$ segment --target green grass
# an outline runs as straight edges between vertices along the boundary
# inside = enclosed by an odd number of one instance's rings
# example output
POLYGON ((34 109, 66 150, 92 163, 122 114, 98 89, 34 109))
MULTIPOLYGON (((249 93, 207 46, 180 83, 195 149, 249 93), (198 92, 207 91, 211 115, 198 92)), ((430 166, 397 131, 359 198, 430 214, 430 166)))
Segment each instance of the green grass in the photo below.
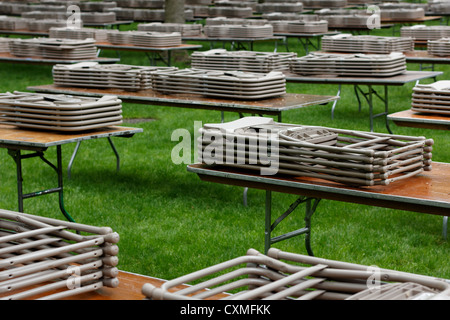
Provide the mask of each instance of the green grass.
MULTIPOLYGON (((74 164, 71 180, 65 175, 65 207, 79 223, 111 227, 120 234, 120 269, 166 279, 170 279, 244 254, 249 247, 264 251, 264 191, 249 190, 247 207, 242 204, 242 188, 203 182, 195 174, 187 172, 185 164, 176 165, 171 162, 171 150, 178 143, 170 140, 174 129, 185 128, 193 135, 194 121, 220 122, 220 112, 123 103, 125 125, 143 128, 144 132, 130 139, 120 138, 113 139, 122 160, 120 172, 115 172, 115 157, 105 138, 82 143, 74 164), (136 123, 126 122, 132 118, 149 118, 155 121, 136 123)), ((442 237, 442 217, 333 201, 322 200, 312 220, 312 245, 315 256, 441 277, 450 278, 450 267, 448 261, 450 246, 442 237)), ((283 122, 362 130, 369 131, 368 109, 364 106, 360 113, 351 86, 344 86, 333 120, 330 105, 309 107, 283 113, 283 122)), ((24 65, 1 63, 0 68, 0 91, 25 90, 28 86, 52 83, 51 66, 24 65)), ((14 163, 4 148, 0 153, 0 209, 17 210, 16 176, 14 163)), ((55 186, 56 178, 52 170, 36 158, 24 161, 25 193, 55 186)), ((422 135, 435 139, 434 161, 450 162, 448 132, 398 127, 391 124, 394 133, 409 135, 422 135)), ((64 219, 58 209, 56 195, 25 200, 25 212, 64 219)), ((390 113, 410 108, 412 83, 402 87, 390 88, 390 113)), ((287 84, 288 92, 327 95, 336 95, 337 86, 327 85, 287 84)), ((275 193, 273 197, 273 214, 281 214, 295 200, 295 196, 275 193)), ((303 207, 282 223, 276 233, 287 232, 302 226, 303 212, 303 207)), ((306 254, 302 237, 297 237, 274 245, 283 250, 306 254)), ((134 52, 121 52, 122 64, 149 65, 145 55, 134 52)), ((75 145, 63 145, 63 164, 67 165, 75 145)), ((383 119, 375 119, 375 131, 386 132, 383 119)), ((435 69, 446 73, 438 79, 447 79, 450 67, 439 65, 435 69)), ((254 46, 257 51, 272 51, 272 45, 266 44, 254 46)), ((181 56, 176 58, 178 67, 188 66, 181 56)), ((225 121, 235 120, 239 115, 226 113, 225 121)), ((55 160, 55 149, 49 148, 48 159, 55 160)), ((292 38, 289 48, 299 50, 298 46, 292 38)), ((376 30, 380 34, 391 35, 391 30, 376 30)), ((102 56, 115 56, 115 52, 103 51, 102 56)), ((375 107, 377 113, 384 109, 378 101, 375 107)), ((410 65, 409 70, 418 70, 418 65, 410 65)), ((209 48, 209 44, 203 43, 205 50, 209 48)), ((285 48, 279 44, 279 52, 285 48)))

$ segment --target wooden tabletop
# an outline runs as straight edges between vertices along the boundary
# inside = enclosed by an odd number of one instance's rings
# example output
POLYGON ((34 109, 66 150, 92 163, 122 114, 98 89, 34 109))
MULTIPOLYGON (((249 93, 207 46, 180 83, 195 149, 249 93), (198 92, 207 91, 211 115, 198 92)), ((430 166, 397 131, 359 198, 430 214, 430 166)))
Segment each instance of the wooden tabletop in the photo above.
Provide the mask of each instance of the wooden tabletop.
POLYGON ((389 120, 392 120, 396 125, 404 127, 423 128, 429 129, 444 130, 450 130, 450 116, 434 114, 428 114, 415 112, 410 109, 394 113, 387 116, 389 120))
POLYGON ((329 181, 305 177, 279 176, 263 176, 243 170, 220 167, 214 167, 201 164, 188 165, 187 170, 196 174, 205 181, 273 191, 331 200, 355 203, 388 208, 448 216, 450 215, 450 183, 450 164, 445 163, 433 162, 431 170, 415 176, 394 182, 386 186, 379 185, 367 187, 353 187, 329 181))
POLYGON ((389 77, 361 76, 360 77, 354 76, 341 76, 325 74, 321 75, 307 75, 291 74, 293 73, 286 74, 286 82, 309 83, 332 84, 370 85, 381 85, 400 86, 408 83, 430 78, 433 78, 443 74, 443 72, 437 71, 406 71, 405 73, 389 77))
POLYGON ((22 129, 16 126, 0 124, 0 146, 8 146, 37 147, 42 148, 69 143, 98 138, 116 136, 131 136, 144 130, 139 128, 116 126, 107 127, 83 132, 71 133, 67 133, 54 131, 22 129))
POLYGON ((107 42, 96 42, 97 48, 102 49, 124 50, 131 51, 163 51, 186 50, 190 50, 202 48, 202 46, 200 45, 183 44, 176 46, 156 47, 142 46, 138 46, 127 44, 114 44, 107 42))

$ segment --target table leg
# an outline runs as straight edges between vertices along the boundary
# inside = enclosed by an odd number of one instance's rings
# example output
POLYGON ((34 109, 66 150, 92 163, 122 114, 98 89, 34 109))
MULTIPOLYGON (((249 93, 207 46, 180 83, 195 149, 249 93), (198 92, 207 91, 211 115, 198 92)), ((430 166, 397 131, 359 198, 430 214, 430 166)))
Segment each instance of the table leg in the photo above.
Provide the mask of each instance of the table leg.
POLYGON ((116 170, 119 171, 120 169, 120 157, 118 152, 111 138, 112 137, 108 137, 108 141, 115 155, 116 159, 116 170))
MULTIPOLYGON (((338 99, 337 99, 333 102, 331 114, 331 118, 334 119, 334 113, 335 109, 338 99)), ((338 91, 336 95, 336 96, 340 97, 341 89, 342 85, 340 83, 338 87, 338 91)))
MULTIPOLYGON (((70 180, 71 176, 71 170, 73 166, 73 163, 78 152, 79 148, 81 144, 81 141, 78 141, 75 148, 68 165, 68 177, 70 180)), ((120 169, 120 156, 111 138, 112 137, 107 137, 108 141, 116 157, 116 168, 118 172, 120 169)))
POLYGON ((446 241, 447 239, 447 232, 448 228, 447 230, 448 222, 448 216, 444 216, 443 219, 443 237, 446 241))
POLYGON ((24 155, 23 156, 20 149, 8 149, 8 154, 12 157, 16 164, 17 176, 18 204, 19 208, 19 212, 23 212, 23 200, 25 199, 57 192, 59 195, 59 206, 61 211, 68 221, 74 222, 74 219, 69 215, 64 206, 63 191, 63 184, 62 161, 62 155, 61 146, 57 146, 57 164, 56 166, 44 157, 44 150, 38 150, 33 153, 24 155), (22 159, 38 157, 44 162, 50 166, 57 173, 58 179, 58 187, 30 193, 23 194, 23 186, 22 163, 22 159))
POLYGON ((79 148, 81 144, 81 141, 78 141, 75 148, 73 153, 72 154, 71 158, 69 162, 67 172, 68 170, 68 177, 70 180, 71 176, 71 171, 73 164, 74 161, 79 148))
POLYGON ((380 96, 373 88, 371 85, 368 85, 368 92, 365 92, 357 85, 354 86, 356 96, 358 100, 359 106, 359 111, 361 108, 361 101, 358 92, 362 94, 366 101, 369 107, 370 127, 370 131, 373 131, 373 123, 374 119, 380 116, 385 116, 385 124, 388 132, 392 134, 387 117, 389 112, 388 110, 389 106, 388 101, 388 87, 386 84, 384 87, 384 97, 380 96), (373 114, 373 98, 374 96, 378 97, 384 104, 385 108, 384 112, 377 114, 373 114))
POLYGON ((291 204, 289 208, 272 223, 272 192, 268 190, 266 191, 265 212, 265 252, 267 253, 270 248, 271 244, 303 234, 305 234, 305 246, 309 255, 314 256, 313 252, 311 248, 310 240, 311 234, 311 219, 321 199, 301 196, 291 204), (305 214, 305 227, 287 233, 276 237, 272 237, 272 233, 276 227, 298 207, 302 203, 306 203, 305 214))

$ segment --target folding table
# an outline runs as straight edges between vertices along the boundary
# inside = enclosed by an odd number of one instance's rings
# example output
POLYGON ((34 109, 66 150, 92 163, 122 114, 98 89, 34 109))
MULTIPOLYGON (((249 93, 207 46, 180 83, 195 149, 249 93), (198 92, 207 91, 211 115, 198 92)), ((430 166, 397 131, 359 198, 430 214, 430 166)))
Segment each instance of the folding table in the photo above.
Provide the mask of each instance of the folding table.
MULTIPOLYGON (((388 90, 389 86, 401 86, 411 82, 417 82, 424 79, 433 78, 443 74, 443 72, 413 71, 407 71, 404 73, 396 76, 388 77, 354 77, 336 76, 328 75, 304 76, 297 74, 286 74, 286 81, 296 83, 307 83, 330 84, 338 85, 338 96, 340 96, 341 88, 342 85, 353 85, 356 97, 358 99, 359 109, 361 109, 361 100, 359 94, 362 94, 369 107, 370 116, 370 130, 373 131, 373 121, 376 117, 388 115, 389 105, 389 97, 388 90), (373 114, 373 98, 375 97, 379 98, 385 105, 385 111, 378 114, 373 114), (374 89, 373 86, 384 86, 384 96, 379 95, 374 89), (361 86, 367 86, 368 91, 364 92, 361 86)), ((388 132, 392 133, 387 118, 385 123, 388 132)), ((334 117, 334 113, 336 102, 332 106, 332 118, 334 117)))
POLYGON ((75 142, 78 144, 70 162, 69 171, 80 142, 100 138, 107 138, 116 156, 117 164, 117 168, 119 168, 120 160, 118 153, 110 137, 131 137, 136 133, 144 131, 140 128, 136 128, 116 126, 76 133, 61 133, 53 131, 42 131, 22 129, 11 125, 0 125, 0 147, 8 150, 8 154, 12 157, 16 164, 17 172, 18 203, 19 211, 23 213, 23 200, 42 195, 59 192, 59 207, 64 216, 70 221, 74 221, 64 207, 63 194, 62 150, 61 145, 75 142), (45 163, 55 170, 58 180, 57 187, 40 191, 24 194, 23 192, 22 159, 39 157, 45 163), (45 152, 48 148, 56 146, 57 163, 55 165, 45 158, 45 152), (23 154, 24 150, 32 153, 23 154))
MULTIPOLYGON (((265 176, 253 173, 247 170, 210 166, 202 164, 187 165, 188 172, 196 173, 202 181, 212 182, 231 185, 266 190, 265 209, 265 253, 270 248, 271 244, 305 233, 305 244, 308 254, 313 255, 310 243, 311 229, 311 219, 316 210, 321 199, 340 201, 401 210, 445 216, 450 215, 450 200, 448 196, 450 189, 448 182, 450 178, 450 164, 445 163, 433 162, 433 170, 384 186, 358 187, 352 187, 342 184, 307 177, 265 176), (288 216, 302 203, 305 203, 305 227, 273 238, 272 233, 279 223, 288 216), (293 202, 286 212, 282 214, 272 223, 272 192, 278 192, 296 195, 300 198, 293 202)), ((444 224, 443 233, 445 237, 447 231, 446 224, 444 224)))
POLYGON ((149 105, 190 108, 232 112, 257 114, 262 115, 273 115, 278 117, 278 121, 281 122, 282 112, 286 111, 314 105, 326 104, 339 99, 339 97, 335 96, 310 95, 306 94, 285 94, 279 97, 274 98, 248 101, 228 99, 217 99, 205 97, 198 95, 179 94, 175 95, 167 95, 151 90, 143 90, 135 92, 131 92, 122 90, 66 87, 51 85, 42 85, 40 86, 31 86, 26 89, 33 92, 49 93, 57 93, 98 97, 110 94, 116 96, 124 102, 137 103, 149 105))

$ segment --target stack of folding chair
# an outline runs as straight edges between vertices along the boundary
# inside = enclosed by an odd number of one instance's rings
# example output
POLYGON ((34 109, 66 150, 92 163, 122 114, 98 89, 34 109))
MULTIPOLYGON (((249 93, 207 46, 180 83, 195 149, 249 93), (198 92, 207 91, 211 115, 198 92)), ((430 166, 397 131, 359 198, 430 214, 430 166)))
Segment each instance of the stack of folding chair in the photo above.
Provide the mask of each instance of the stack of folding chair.
POLYGON ((142 289, 145 299, 160 300, 207 300, 211 299, 232 300, 446 300, 450 299, 450 280, 409 273, 314 257, 282 251, 271 247, 266 254, 262 254, 254 249, 248 249, 247 254, 191 273, 166 282, 160 287, 156 287, 149 283, 144 284, 142 289), (372 279, 379 276, 378 280, 372 279))
POLYGON ((261 117, 246 117, 229 123, 213 124, 206 124, 200 129, 201 137, 198 143, 198 153, 200 161, 208 165, 219 165, 247 169, 254 172, 274 170, 272 174, 287 175, 297 177, 308 177, 350 185, 361 186, 387 185, 396 181, 409 178, 422 172, 431 170, 431 164, 433 140, 422 137, 404 136, 321 127, 280 123, 261 117))
POLYGON ((420 40, 424 41, 431 40, 438 40, 446 37, 450 37, 450 26, 443 26, 441 25, 437 26, 416 25, 412 26, 405 26, 401 27, 401 37, 410 37, 416 40, 420 40))
POLYGON ((167 33, 177 32, 181 34, 182 37, 188 37, 201 36, 203 28, 201 24, 190 24, 170 23, 166 23, 155 22, 151 23, 144 23, 138 24, 138 31, 164 32, 167 33))
POLYGON ((173 70, 176 68, 168 67, 138 66, 121 64, 100 64, 96 62, 84 62, 70 65, 62 64, 56 64, 53 68, 52 72, 54 84, 60 86, 80 87, 109 88, 120 89, 128 91, 137 91, 151 89, 151 74, 158 70, 173 70))
POLYGON ((195 52, 191 55, 191 68, 218 70, 237 70, 249 72, 255 72, 266 73, 272 71, 276 71, 289 70, 290 63, 290 59, 297 57, 297 53, 285 52, 276 53, 270 52, 240 51, 228 51, 224 49, 212 49, 214 50, 195 52))
POLYGON ((228 71, 193 69, 179 69, 181 70, 157 71, 152 74, 152 86, 154 90, 170 94, 196 94, 209 97, 230 98, 243 100, 256 99, 261 99, 283 95, 286 91, 285 78, 284 74, 280 72, 259 73, 255 73, 236 71, 228 71))
POLYGON ((0 53, 8 53, 10 52, 9 45, 10 39, 8 38, 0 38, 0 53))
POLYGON ((273 36, 273 28, 271 24, 261 25, 262 26, 256 25, 206 25, 204 28, 204 32, 207 37, 214 38, 264 38, 273 36))
POLYGON ((412 101, 412 105, 411 110, 418 112, 435 114, 448 115, 450 114, 450 81, 446 80, 442 80, 431 84, 418 84, 413 88, 412 101))
POLYGON ((391 37, 367 35, 337 34, 339 35, 323 36, 322 39, 322 50, 329 52, 343 52, 366 53, 388 54, 392 52, 405 52, 414 50, 414 42, 412 38, 408 37, 391 37))
POLYGON ((18 92, 0 94, 0 123, 12 125, 23 128, 70 132, 90 130, 114 125, 118 125, 122 123, 122 101, 115 96, 104 96, 100 98, 95 98, 77 97, 66 95, 51 95, 32 93, 18 92))
POLYGON ((324 20, 320 20, 318 21, 292 21, 287 23, 287 31, 291 33, 324 33, 328 32, 328 21, 324 20))
POLYGON ((119 235, 108 227, 97 227, 4 210, 0 210, 0 300, 52 300, 61 299, 83 293, 95 291, 105 286, 114 288, 118 286, 118 247, 119 235))
POLYGON ((404 73, 406 70, 406 59, 404 54, 395 52, 388 54, 339 54, 317 53, 311 53, 302 57, 291 59, 291 72, 304 75, 314 75, 327 74, 341 76, 357 76, 388 77, 404 73))
POLYGON ((304 6, 302 2, 278 2, 272 1, 274 2, 267 2, 267 1, 257 5, 256 11, 260 13, 277 12, 299 13, 303 11, 303 6, 304 6))
POLYGON ((120 31, 116 30, 112 30, 89 28, 72 28, 64 26, 65 27, 53 27, 49 29, 49 38, 68 39, 74 39, 78 40, 89 39, 94 39, 98 42, 104 42, 108 41, 108 33, 116 33, 120 31))
POLYGON ((427 45, 427 53, 431 55, 440 56, 450 56, 450 38, 442 38, 438 40, 428 40, 427 45))

